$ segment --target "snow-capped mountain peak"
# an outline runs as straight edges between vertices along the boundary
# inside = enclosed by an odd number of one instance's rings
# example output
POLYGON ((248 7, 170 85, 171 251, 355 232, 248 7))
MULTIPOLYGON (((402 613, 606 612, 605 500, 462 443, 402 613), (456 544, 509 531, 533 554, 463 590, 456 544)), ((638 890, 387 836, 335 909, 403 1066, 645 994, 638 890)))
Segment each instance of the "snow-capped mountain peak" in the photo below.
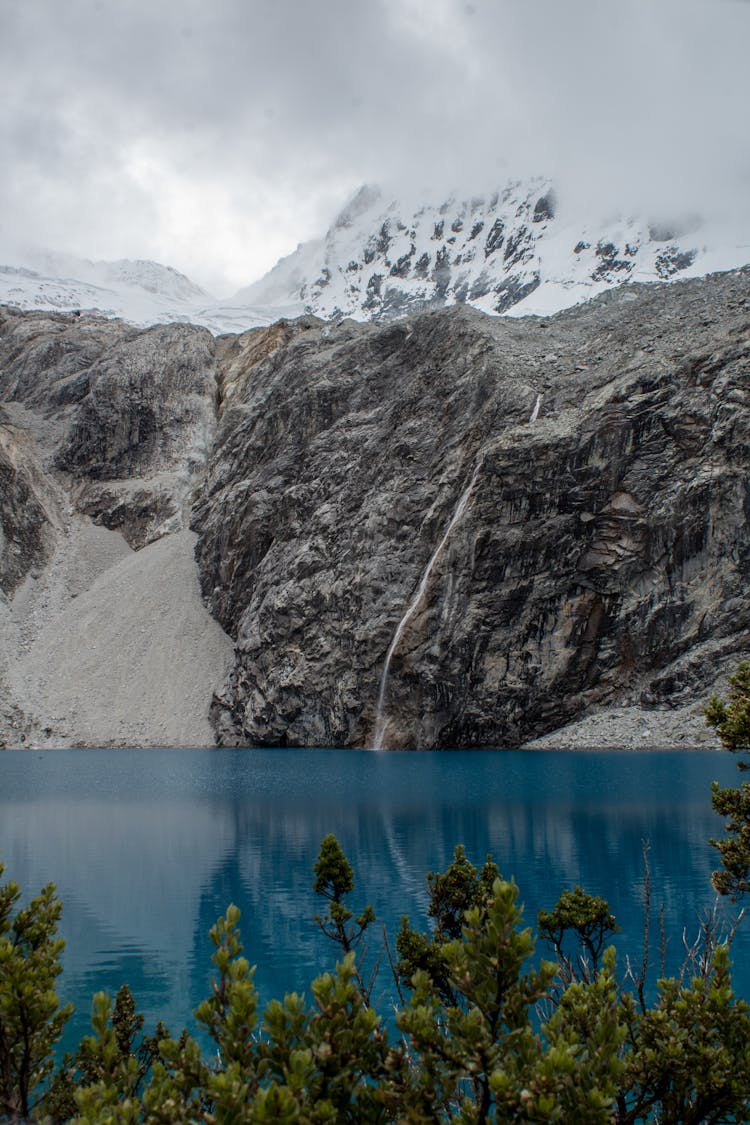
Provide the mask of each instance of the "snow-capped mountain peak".
POLYGON ((465 302, 493 314, 552 313, 627 281, 658 281, 736 267, 750 260, 748 240, 724 230, 710 230, 693 216, 689 221, 656 223, 646 218, 585 220, 564 209, 550 180, 538 178, 509 182, 503 189, 465 199, 458 195, 414 208, 368 185, 361 188, 333 222, 324 238, 303 244, 276 265, 265 277, 239 292, 237 298, 263 304, 282 302, 326 318, 385 319, 428 308, 465 302))
POLYGON ((215 300, 210 294, 174 268, 149 260, 138 260, 122 259, 116 261, 95 263, 106 283, 112 285, 122 284, 137 287, 153 294, 184 301, 201 301, 205 303, 215 300))
POLYGON ((28 309, 96 310, 106 316, 119 316, 139 327, 174 320, 204 325, 216 333, 240 331, 309 312, 326 319, 382 320, 430 308, 466 303, 493 315, 551 314, 625 282, 656 282, 736 268, 750 262, 750 232, 700 221, 696 216, 656 221, 651 217, 582 217, 558 195, 550 179, 511 181, 502 188, 466 198, 456 193, 444 200, 414 204, 368 184, 359 189, 335 218, 324 237, 300 244, 265 276, 220 302, 173 268, 148 260, 91 261, 51 252, 25 253, 0 267, 0 302, 28 309))

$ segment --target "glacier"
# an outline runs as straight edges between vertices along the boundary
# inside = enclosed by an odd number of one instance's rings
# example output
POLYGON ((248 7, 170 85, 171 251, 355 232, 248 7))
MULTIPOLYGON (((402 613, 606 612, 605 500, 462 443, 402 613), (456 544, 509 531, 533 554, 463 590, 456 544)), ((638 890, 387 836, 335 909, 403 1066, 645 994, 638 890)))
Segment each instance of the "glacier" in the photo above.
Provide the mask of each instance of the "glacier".
POLYGON ((340 212, 324 236, 301 244, 263 276, 224 300, 216 298, 173 268, 146 260, 91 261, 51 252, 16 253, 12 261, 0 262, 0 303, 25 309, 98 311, 140 327, 173 322, 203 325, 215 335, 239 332, 308 313, 327 320, 384 321, 435 308, 465 304, 492 315, 551 315, 627 283, 662 282, 732 270, 750 262, 750 232, 730 223, 688 214, 668 217, 608 215, 602 218, 559 196, 550 179, 511 180, 503 187, 465 199, 458 194, 430 202, 416 201, 371 185, 362 186, 340 212))

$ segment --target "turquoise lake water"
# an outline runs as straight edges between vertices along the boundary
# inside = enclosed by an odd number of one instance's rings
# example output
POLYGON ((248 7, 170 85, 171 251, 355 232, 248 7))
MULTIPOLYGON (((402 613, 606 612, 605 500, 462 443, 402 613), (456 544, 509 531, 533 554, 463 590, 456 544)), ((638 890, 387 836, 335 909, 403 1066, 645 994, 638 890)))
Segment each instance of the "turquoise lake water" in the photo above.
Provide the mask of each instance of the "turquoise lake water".
MULTIPOLYGON (((312 869, 323 835, 336 833, 356 871, 355 907, 369 901, 394 936, 402 913, 426 923, 426 872, 446 867, 458 842, 478 864, 490 850, 504 876, 516 878, 529 923, 566 888, 578 884, 607 898, 622 928, 618 947, 640 958, 643 931, 642 840, 649 840, 655 906, 651 946, 658 947, 656 909, 663 900, 668 944, 667 972, 681 964, 683 927, 695 934, 697 912, 714 902, 709 878, 717 859, 707 840, 723 831, 710 805, 710 783, 738 784, 733 756, 720 752, 467 752, 382 754, 337 750, 115 751, 0 752, 0 860, 28 894, 53 880, 64 903, 62 931, 67 941, 60 992, 78 1008, 66 1039, 73 1044, 89 1029, 90 1000, 95 990, 129 983, 150 1024, 160 1016, 176 1033, 209 988, 210 926, 232 900, 241 908, 243 936, 262 999, 306 989, 315 972, 334 963, 333 951, 311 920, 317 908, 312 869)), ((750 999, 750 919, 734 945, 736 990, 750 999)), ((376 988, 383 1010, 391 1003, 386 970, 376 988)))

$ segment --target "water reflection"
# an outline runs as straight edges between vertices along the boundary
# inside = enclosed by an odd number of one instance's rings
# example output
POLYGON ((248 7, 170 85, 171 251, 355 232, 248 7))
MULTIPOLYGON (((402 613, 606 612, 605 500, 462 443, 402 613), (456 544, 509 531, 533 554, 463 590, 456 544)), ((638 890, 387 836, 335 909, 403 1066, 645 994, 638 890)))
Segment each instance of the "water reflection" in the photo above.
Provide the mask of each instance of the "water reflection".
MULTIPOLYGON (((109 752, 3 753, 0 757, 0 854, 8 874, 30 892, 54 880, 65 905, 63 929, 67 942, 63 991, 80 1009, 68 1037, 73 1042, 87 1029, 90 998, 95 990, 129 981, 150 1021, 160 1016, 177 1029, 208 988, 209 928, 231 900, 241 907, 247 953, 258 965, 257 982, 264 998, 306 988, 315 970, 331 960, 331 952, 313 923, 312 867, 322 836, 334 831, 353 863, 362 894, 394 933, 403 912, 425 919, 425 873, 448 864, 455 843, 462 842, 475 862, 491 851, 503 874, 517 878, 529 920, 575 882, 607 897, 623 929, 620 945, 638 953, 642 934, 642 840, 648 838, 656 900, 664 900, 672 967, 678 963, 683 924, 692 925, 696 910, 711 903, 710 873, 715 861, 707 840, 722 829, 710 808, 709 781, 735 784, 736 771, 729 755, 704 753, 635 754, 475 753, 387 755, 330 751, 109 752)), ((741 991, 750 996, 750 981, 740 980, 741 991)), ((743 934, 738 952, 749 947, 743 934)))

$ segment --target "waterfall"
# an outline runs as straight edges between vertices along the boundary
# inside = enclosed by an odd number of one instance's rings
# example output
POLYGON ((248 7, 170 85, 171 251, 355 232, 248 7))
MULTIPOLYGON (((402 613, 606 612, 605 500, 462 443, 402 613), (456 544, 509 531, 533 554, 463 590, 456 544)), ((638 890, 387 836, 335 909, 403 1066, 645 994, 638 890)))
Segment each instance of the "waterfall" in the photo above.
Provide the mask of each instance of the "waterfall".
POLYGON ((423 573, 417 589, 403 616, 399 622, 387 651, 380 682, 375 719, 375 729, 373 749, 382 750, 388 723, 384 712, 389 671, 392 658, 409 621, 414 615, 426 591, 429 580, 436 563, 447 543, 453 529, 463 516, 476 483, 481 466, 481 460, 476 464, 471 480, 459 499, 451 519, 446 528, 423 573))
POLYGON ((533 425, 537 420, 539 416, 540 411, 543 397, 542 394, 537 394, 536 400, 530 419, 530 424, 533 425))

